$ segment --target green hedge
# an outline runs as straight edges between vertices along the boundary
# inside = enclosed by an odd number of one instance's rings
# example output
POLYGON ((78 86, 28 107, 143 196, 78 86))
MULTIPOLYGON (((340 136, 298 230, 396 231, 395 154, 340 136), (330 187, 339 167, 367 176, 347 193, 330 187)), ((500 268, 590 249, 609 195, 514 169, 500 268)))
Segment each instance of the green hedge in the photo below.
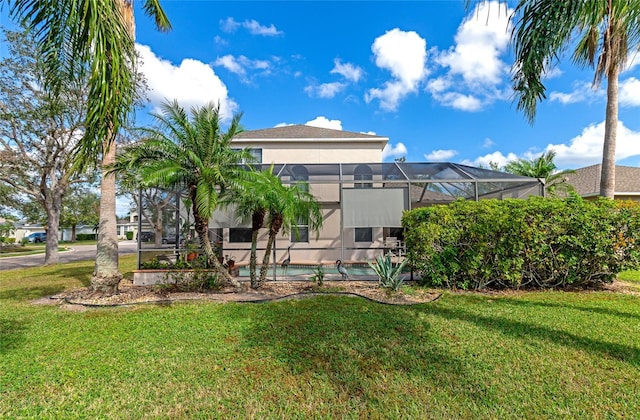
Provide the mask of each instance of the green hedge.
POLYGON ((526 200, 485 200, 478 202, 459 200, 450 204, 417 209, 406 213, 403 218, 408 259, 414 270, 419 273, 424 284, 465 289, 504 288, 557 288, 592 285, 612 281, 620 271, 638 267, 640 262, 640 207, 637 203, 609 200, 587 201, 580 198, 550 199, 537 197, 526 200))
POLYGON ((132 240, 133 238, 133 236, 134 232, 132 231, 127 231, 126 233, 125 231, 126 239, 128 240, 132 240))
POLYGON ((78 233, 76 236, 76 240, 79 241, 92 240, 96 240, 97 238, 97 234, 92 234, 78 233))

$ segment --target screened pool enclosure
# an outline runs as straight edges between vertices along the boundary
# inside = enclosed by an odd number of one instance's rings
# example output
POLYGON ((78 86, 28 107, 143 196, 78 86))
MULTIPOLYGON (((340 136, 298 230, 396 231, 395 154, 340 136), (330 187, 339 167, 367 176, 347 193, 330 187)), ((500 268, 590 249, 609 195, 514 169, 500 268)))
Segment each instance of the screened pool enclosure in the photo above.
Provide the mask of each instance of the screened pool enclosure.
MULTIPOLYGON (((291 261, 303 264, 334 263, 338 259, 351 262, 367 262, 386 252, 401 256, 403 251, 402 212, 416 208, 449 203, 457 199, 477 200, 490 199, 521 198, 544 195, 544 184, 542 180, 452 163, 392 163, 349 164, 274 164, 273 171, 285 184, 304 183, 316 198, 322 210, 324 223, 318 237, 301 220, 294 232, 278 236, 275 246, 273 262, 278 263, 289 256, 291 261)), ((138 265, 153 258, 175 259, 197 246, 190 206, 184 192, 156 189, 140 190, 138 205, 138 265)), ((210 237, 222 260, 234 260, 238 265, 248 262, 251 244, 250 221, 238 220, 232 210, 217 210, 210 222, 210 237)), ((266 244, 266 227, 261 233, 258 244, 259 261, 266 244)), ((262 170, 267 169, 272 165, 262 165, 262 170)))

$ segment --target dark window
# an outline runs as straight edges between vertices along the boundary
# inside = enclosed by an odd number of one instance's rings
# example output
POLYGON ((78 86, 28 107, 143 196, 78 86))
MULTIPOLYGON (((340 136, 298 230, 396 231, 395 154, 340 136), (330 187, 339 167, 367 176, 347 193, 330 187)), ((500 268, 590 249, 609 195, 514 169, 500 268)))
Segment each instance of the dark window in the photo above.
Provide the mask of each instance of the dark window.
POLYGON ((230 228, 229 231, 229 242, 252 243, 252 228, 230 228))
MULTIPOLYGON (((373 180, 373 173, 370 167, 366 165, 358 165, 354 171, 354 181, 369 181, 373 180)), ((373 184, 370 182, 354 182, 354 188, 373 188, 373 184)))
POLYGON ((309 241, 309 236, 308 227, 299 225, 297 231, 297 235, 296 233, 296 229, 294 228, 292 229, 291 236, 291 242, 303 242, 308 243, 309 241))
POLYGON ((292 175, 291 177, 294 182, 300 186, 301 190, 309 192, 309 185, 308 181, 309 179, 309 175, 308 171, 304 166, 300 165, 295 165, 291 170, 292 175))
POLYGON ((355 242, 366 242, 370 243, 373 242, 373 229, 369 227, 365 228, 355 228, 354 231, 355 234, 354 237, 355 242))
MULTIPOLYGON (((251 155, 255 160, 255 161, 251 163, 257 164, 261 164, 262 162, 262 149, 260 148, 249 148, 248 150, 251 155)), ((232 148, 232 151, 237 152, 239 152, 243 150, 239 148, 238 148, 232 148)), ((243 161, 242 163, 249 163, 244 161, 243 161)))

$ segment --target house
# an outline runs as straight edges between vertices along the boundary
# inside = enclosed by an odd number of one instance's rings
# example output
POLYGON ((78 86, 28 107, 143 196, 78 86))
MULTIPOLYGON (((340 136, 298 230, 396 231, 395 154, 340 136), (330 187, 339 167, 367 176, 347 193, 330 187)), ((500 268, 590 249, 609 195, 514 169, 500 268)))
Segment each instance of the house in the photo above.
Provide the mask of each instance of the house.
MULTIPOLYGON (((279 263, 290 255, 292 264, 334 264, 337 259, 350 262, 365 262, 391 250, 401 250, 403 237, 401 219, 403 211, 422 206, 447 203, 459 198, 476 200, 491 198, 520 198, 543 194, 543 184, 536 179, 446 162, 425 163, 383 162, 382 152, 389 139, 383 136, 299 125, 242 132, 232 140, 232 147, 250 148, 256 159, 265 169, 272 165, 274 171, 285 184, 304 182, 320 204, 324 223, 317 239, 302 220, 298 226, 299 236, 294 233, 279 235, 276 240, 274 260, 279 263)), ((229 211, 217 210, 210 222, 210 235, 220 248, 222 255, 241 263, 248 262, 251 245, 251 231, 249 221, 242 223, 229 211)), ((189 219, 188 210, 176 199, 176 206, 180 208, 180 217, 163 216, 166 221, 166 230, 174 232, 181 225, 175 221, 189 219)), ((265 249, 267 232, 265 228, 259 237, 258 249, 265 249)), ((141 210, 152 212, 153 205, 141 210)))
MULTIPOLYGON (((567 182, 575 188, 577 194, 584 198, 590 198, 594 199, 599 197, 600 192, 601 170, 602 164, 598 164, 577 169, 573 173, 566 174, 567 182)), ((615 172, 615 187, 614 198, 621 200, 629 200, 640 201, 640 167, 633 167, 617 165, 615 172)))

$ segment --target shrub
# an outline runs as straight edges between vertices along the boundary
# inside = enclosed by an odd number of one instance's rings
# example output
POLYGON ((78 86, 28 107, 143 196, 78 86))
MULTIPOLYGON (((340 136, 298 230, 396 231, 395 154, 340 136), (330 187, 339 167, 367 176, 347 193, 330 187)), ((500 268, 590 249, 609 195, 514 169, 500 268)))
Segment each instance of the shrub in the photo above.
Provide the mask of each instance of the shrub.
POLYGON ((379 284, 381 287, 389 289, 393 291, 397 291, 403 283, 403 279, 399 276, 405 265, 407 260, 403 260, 401 263, 394 265, 391 258, 391 255, 387 254, 386 256, 381 255, 376 258, 376 262, 375 264, 368 262, 369 265, 379 277, 379 284))
POLYGON ((611 281, 621 271, 637 267, 640 262, 640 206, 634 203, 609 200, 585 201, 578 197, 563 199, 548 199, 533 197, 526 200, 486 200, 475 202, 459 200, 448 205, 417 209, 404 214, 403 221, 410 264, 421 274, 422 282, 431 285, 467 289, 498 288, 550 288, 591 285, 611 281))
POLYGON ((79 241, 92 240, 96 240, 97 238, 97 234, 78 233, 76 236, 76 240, 79 241))
POLYGON ((325 276, 325 272, 322 264, 318 264, 314 269, 312 277, 311 275, 311 280, 315 282, 319 287, 323 286, 324 278, 325 276))
POLYGON ((133 238, 133 236, 134 232, 132 231, 128 231, 126 232, 125 233, 126 239, 128 240, 132 240, 133 238))

